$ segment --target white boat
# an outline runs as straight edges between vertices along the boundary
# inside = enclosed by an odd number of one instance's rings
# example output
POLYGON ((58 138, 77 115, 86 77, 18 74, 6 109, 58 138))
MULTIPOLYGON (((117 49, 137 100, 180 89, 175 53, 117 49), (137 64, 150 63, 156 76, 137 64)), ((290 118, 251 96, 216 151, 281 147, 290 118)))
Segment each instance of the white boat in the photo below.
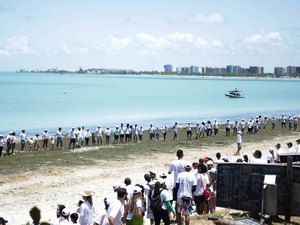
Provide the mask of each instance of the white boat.
POLYGON ((235 90, 229 91, 225 93, 225 96, 228 96, 230 98, 245 98, 244 93, 243 95, 243 91, 236 89, 235 90))

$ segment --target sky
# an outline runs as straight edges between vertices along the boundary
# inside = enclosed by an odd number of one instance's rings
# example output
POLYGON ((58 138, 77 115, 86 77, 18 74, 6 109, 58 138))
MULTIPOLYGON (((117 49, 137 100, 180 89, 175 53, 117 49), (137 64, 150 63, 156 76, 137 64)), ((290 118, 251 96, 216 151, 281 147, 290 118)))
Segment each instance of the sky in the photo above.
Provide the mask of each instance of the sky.
POLYGON ((201 67, 226 67, 226 65, 238 65, 243 67, 256 66, 263 66, 266 72, 273 72, 275 66, 300 66, 300 0, 158 0, 38 0, 1 0, 0 5, 0 71, 15 71, 21 69, 44 69, 55 68, 73 70, 92 68, 147 70, 163 71, 164 64, 171 64, 174 68, 194 65, 201 67))

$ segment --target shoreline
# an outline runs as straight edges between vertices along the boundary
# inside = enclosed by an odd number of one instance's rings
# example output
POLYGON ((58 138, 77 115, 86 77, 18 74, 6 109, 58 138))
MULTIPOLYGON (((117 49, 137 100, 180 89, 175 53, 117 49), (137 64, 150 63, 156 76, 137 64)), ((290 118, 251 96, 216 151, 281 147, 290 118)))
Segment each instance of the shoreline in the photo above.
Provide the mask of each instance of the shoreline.
MULTIPOLYGON (((2 173, 5 172, 4 167, 9 170, 15 170, 16 165, 21 165, 20 170, 0 177, 0 196, 2 200, 0 205, 5 213, 3 216, 12 224, 18 225, 25 224, 30 218, 28 212, 34 205, 40 209, 42 214, 42 221, 48 221, 55 216, 56 204, 64 204, 72 211, 76 210, 76 205, 80 197, 78 193, 84 189, 90 189, 95 191, 94 201, 97 213, 102 209, 102 202, 103 198, 112 194, 112 186, 116 183, 122 184, 124 179, 129 176, 132 180, 134 184, 139 183, 144 184, 143 175, 153 168, 160 173, 162 172, 167 173, 170 162, 176 158, 175 154, 178 148, 183 148, 186 160, 192 162, 197 161, 199 158, 207 156, 215 159, 216 152, 221 152, 222 156, 226 156, 233 161, 239 157, 233 155, 236 148, 236 137, 225 137, 223 130, 218 138, 206 138, 202 140, 195 140, 189 141, 185 140, 185 132, 180 130, 179 140, 175 141, 169 140, 166 142, 161 141, 157 142, 150 142, 146 139, 144 143, 136 144, 131 143, 108 147, 106 146, 81 152, 80 149, 72 151, 41 151, 8 157, 9 162, 2 158, 0 167, 2 173), (76 157, 77 165, 73 165, 70 157, 76 157), (32 162, 41 163, 35 170, 33 167, 32 162), (54 165, 49 162, 53 161, 62 162, 62 164, 54 165), (29 171, 25 170, 25 166, 31 166, 33 169, 29 171), (14 213, 18 204, 18 216, 14 213), (105 158, 105 154, 110 154, 110 159, 105 158), (87 158, 91 158, 91 161, 83 161, 87 158), (94 156, 102 155, 98 158, 94 156), (79 160, 84 163, 79 163, 79 160)), ((284 143, 288 141, 293 141, 300 136, 299 131, 295 132, 282 132, 278 129, 273 133, 266 133, 246 135, 244 139, 242 153, 246 153, 250 154, 254 149, 261 149, 265 158, 269 147, 274 145, 278 142, 284 143)))

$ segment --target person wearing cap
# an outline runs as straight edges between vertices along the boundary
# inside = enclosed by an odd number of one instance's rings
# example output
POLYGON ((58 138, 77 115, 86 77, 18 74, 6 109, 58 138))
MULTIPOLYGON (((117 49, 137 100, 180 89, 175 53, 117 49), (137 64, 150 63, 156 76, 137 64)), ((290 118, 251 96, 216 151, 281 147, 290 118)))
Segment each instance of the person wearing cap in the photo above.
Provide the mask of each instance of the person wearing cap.
POLYGON ((12 132, 11 137, 11 152, 12 150, 11 154, 15 154, 14 151, 14 150, 16 146, 17 141, 16 134, 15 132, 12 132))
POLYGON ((131 131, 130 125, 128 124, 127 123, 125 130, 125 142, 128 143, 130 139, 131 131))
POLYGON ((0 225, 7 225, 5 224, 9 222, 2 217, 0 217, 0 225))
POLYGON ((148 130, 149 135, 149 139, 150 141, 154 140, 155 132, 154 128, 152 124, 150 124, 150 126, 148 130))
POLYGON ((45 129, 43 134, 42 137, 43 143, 42 148, 43 150, 47 150, 48 148, 48 144, 49 136, 48 131, 49 130, 45 129))
POLYGON ((138 187, 140 186, 135 186, 133 190, 133 195, 131 199, 129 200, 128 205, 128 213, 126 219, 126 224, 135 224, 135 220, 138 219, 142 219, 142 188, 138 187), (137 217, 139 218, 134 218, 137 217))
POLYGON ((146 197, 147 209, 147 213, 146 218, 149 219, 150 219, 150 224, 153 224, 154 220, 154 219, 153 213, 150 207, 150 202, 153 192, 154 187, 156 180, 154 182, 151 178, 150 174, 148 173, 147 172, 144 176, 144 178, 147 183, 148 184, 144 185, 144 193, 146 197))
POLYGON ((247 126, 247 134, 249 134, 253 133, 253 119, 252 118, 248 121, 247 126))
POLYGON ((167 192, 166 187, 164 179, 160 178, 155 182, 155 185, 153 191, 152 200, 152 204, 150 204, 153 212, 154 217, 155 225, 159 225, 161 220, 163 220, 164 225, 170 225, 170 220, 169 211, 174 214, 175 210, 172 206, 168 191, 167 192), (159 204, 153 204, 156 202, 161 203, 159 204))
POLYGON ((219 126, 217 120, 215 118, 213 125, 214 133, 215 137, 217 135, 219 126))
POLYGON ((109 146, 110 142, 111 131, 109 127, 108 126, 104 132, 104 136, 105 134, 106 139, 105 142, 107 146, 108 144, 109 146))
POLYGON ((109 225, 122 225, 122 219, 124 210, 124 206, 125 202, 127 199, 127 192, 125 188, 119 188, 117 194, 117 199, 110 204, 107 211, 109 225))
POLYGON ((65 207, 62 211, 61 216, 62 214, 62 220, 58 223, 61 225, 71 225, 70 220, 69 222, 70 211, 66 208, 65 207))
POLYGON ((199 214, 208 213, 208 203, 206 199, 204 198, 203 193, 209 183, 209 179, 207 171, 208 171, 207 166, 203 163, 199 163, 198 166, 198 173, 196 179, 197 184, 196 185, 195 191, 193 192, 196 209, 196 212, 199 214))
POLYGON ((281 127, 281 129, 285 128, 286 130, 286 119, 284 114, 283 113, 280 119, 281 127))
POLYGON ((242 133, 244 133, 246 128, 246 124, 244 119, 242 119, 241 124, 241 129, 242 133))
POLYGON ((178 175, 176 182, 177 198, 177 210, 176 215, 177 221, 180 225, 181 223, 181 218, 182 212, 185 217, 185 225, 189 225, 190 221, 190 215, 192 212, 192 201, 193 193, 196 189, 197 182, 194 175, 191 171, 191 166, 188 164, 184 166, 185 170, 185 171, 179 174, 178 175))
POLYGON ((207 137, 209 137, 209 139, 212 135, 212 128, 211 121, 208 120, 206 124, 207 129, 206 134, 207 132, 207 137))
POLYGON ((94 195, 94 192, 87 190, 86 190, 82 192, 81 195, 84 201, 80 206, 79 211, 80 216, 79 217, 79 224, 82 225, 90 225, 92 222, 93 216, 95 212, 95 210, 93 204, 92 195, 94 195))
POLYGON ((143 131, 143 126, 140 126, 138 130, 138 134, 139 140, 141 143, 143 139, 143 133, 144 129, 143 131))
POLYGON ((5 144, 4 139, 2 134, 0 134, 0 157, 2 157, 2 153, 4 145, 5 144))
POLYGON ((57 140, 56 144, 56 148, 59 149, 59 144, 60 146, 61 151, 63 148, 62 136, 63 136, 62 132, 62 128, 60 127, 59 127, 56 132, 55 135, 55 136, 57 140))
POLYGON ((39 134, 35 134, 35 136, 33 138, 33 150, 39 150, 39 134))
POLYGON ((242 148, 242 132, 240 131, 238 131, 237 136, 237 152, 233 155, 237 156, 240 155, 240 151, 242 148))
POLYGON ((271 120, 272 126, 272 130, 276 129, 275 128, 276 122, 276 118, 274 115, 271 120))
POLYGON ((114 136, 114 140, 113 144, 117 144, 119 142, 119 138, 120 134, 119 126, 116 126, 115 130, 113 132, 114 136))
POLYGON ((290 114, 288 120, 289 130, 293 130, 293 118, 290 114))
POLYGON ((95 134, 97 141, 97 145, 102 145, 102 129, 99 124, 96 130, 95 129, 95 134))
POLYGON ((72 144, 73 147, 72 147, 74 150, 76 141, 76 136, 75 127, 72 127, 70 131, 69 129, 69 132, 64 136, 69 136, 70 140, 69 143, 69 145, 68 149, 70 149, 72 144))

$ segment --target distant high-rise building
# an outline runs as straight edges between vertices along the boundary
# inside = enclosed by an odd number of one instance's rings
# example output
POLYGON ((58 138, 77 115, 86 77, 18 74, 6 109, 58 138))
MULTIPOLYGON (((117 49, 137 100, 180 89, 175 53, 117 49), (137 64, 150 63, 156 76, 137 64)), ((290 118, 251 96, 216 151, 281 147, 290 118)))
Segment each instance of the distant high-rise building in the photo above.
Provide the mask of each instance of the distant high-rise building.
POLYGON ((254 66, 250 66, 249 69, 250 74, 263 74, 264 72, 264 68, 262 67, 254 66))
POLYGON ((166 73, 172 73, 173 71, 173 66, 171 64, 168 64, 164 65, 165 74, 166 73))
POLYGON ((283 67, 275 67, 274 70, 274 75, 277 77, 284 76, 286 72, 285 68, 283 67))
POLYGON ((226 65, 227 73, 231 74, 235 72, 232 71, 234 71, 234 67, 236 67, 232 65, 228 65, 227 67, 226 65))
POLYGON ((190 73, 193 74, 198 74, 199 72, 199 67, 197 66, 190 66, 190 73))

